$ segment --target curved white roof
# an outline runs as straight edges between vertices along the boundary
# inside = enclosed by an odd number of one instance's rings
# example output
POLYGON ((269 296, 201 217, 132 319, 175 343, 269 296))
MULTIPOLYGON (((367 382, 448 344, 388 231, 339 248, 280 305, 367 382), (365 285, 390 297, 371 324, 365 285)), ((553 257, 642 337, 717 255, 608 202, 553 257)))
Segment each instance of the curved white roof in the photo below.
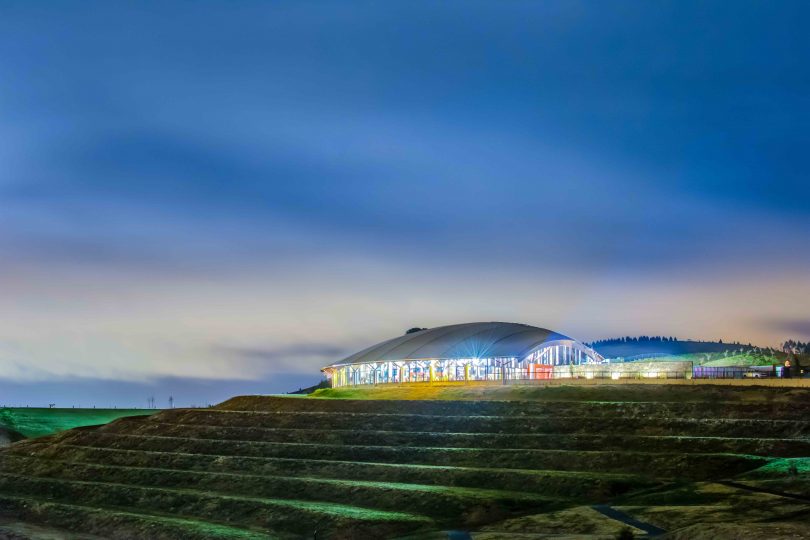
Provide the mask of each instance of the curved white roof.
POLYGON ((545 329, 517 323, 493 322, 477 322, 438 327, 419 331, 394 338, 365 349, 331 365, 332 366, 401 360, 510 357, 523 358, 536 348, 546 342, 572 339, 564 335, 545 329))

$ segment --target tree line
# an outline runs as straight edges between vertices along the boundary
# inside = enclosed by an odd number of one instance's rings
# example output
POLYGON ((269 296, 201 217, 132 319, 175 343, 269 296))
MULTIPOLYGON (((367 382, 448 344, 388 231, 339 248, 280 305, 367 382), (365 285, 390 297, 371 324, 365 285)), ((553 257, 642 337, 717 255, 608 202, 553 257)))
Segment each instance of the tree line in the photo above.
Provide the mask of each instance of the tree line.
MULTIPOLYGON (((595 348, 613 345, 641 344, 654 343, 673 343, 682 342, 677 337, 667 336, 640 336, 636 337, 628 336, 611 338, 594 341, 586 344, 595 348)), ((781 348, 782 352, 796 354, 810 354, 810 342, 806 342, 790 339, 781 344, 781 348)), ((715 342, 696 342, 699 343, 716 343, 724 345, 730 345, 739 346, 745 349, 760 349, 759 347, 755 347, 750 343, 744 345, 738 341, 726 343, 721 339, 715 342)), ((766 347, 761 350, 775 350, 771 347, 766 347)), ((687 340, 687 342, 692 342, 692 340, 687 340)))
POLYGON ((659 342, 663 343, 668 342, 675 342, 679 341, 677 337, 657 336, 641 336, 635 337, 627 336, 625 337, 612 338, 594 341, 588 344, 590 347, 608 345, 629 344, 638 343, 659 342))
POLYGON ((782 349, 784 352, 798 354, 810 354, 810 342, 803 342, 790 339, 782 343, 782 349))

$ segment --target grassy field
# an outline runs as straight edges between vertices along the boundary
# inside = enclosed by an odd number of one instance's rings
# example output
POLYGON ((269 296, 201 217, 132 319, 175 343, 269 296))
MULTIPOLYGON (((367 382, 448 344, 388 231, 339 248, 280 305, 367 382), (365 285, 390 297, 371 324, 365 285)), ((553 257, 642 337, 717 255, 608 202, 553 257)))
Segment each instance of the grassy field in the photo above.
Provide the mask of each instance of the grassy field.
POLYGON ((151 415, 159 411, 144 409, 85 409, 73 408, 69 409, 23 408, 0 408, 0 429, 7 429, 28 438, 46 436, 62 431, 78 427, 105 424, 113 420, 123 417, 151 415))
MULTIPOLYGON (((319 390, 310 395, 308 399, 381 400, 449 400, 559 401, 636 402, 693 402, 714 401, 783 402, 788 403, 802 400, 809 392, 802 388, 784 388, 776 390, 758 386, 753 380, 751 385, 741 386, 726 386, 698 383, 686 385, 651 384, 560 384, 494 385, 490 383, 435 383, 431 384, 419 383, 400 385, 382 385, 374 387, 348 387, 319 390)), ((262 400, 260 396, 241 396, 235 406, 251 407, 258 406, 262 400)))
POLYGON ((754 366, 761 366, 782 365, 786 358, 786 354, 779 352, 770 353, 765 351, 750 350, 741 352, 709 352, 689 354, 657 358, 654 360, 666 360, 675 361, 682 360, 691 361, 696 365, 711 367, 754 366))
MULTIPOLYGON (((719 367, 748 366, 760 366, 783 365, 788 356, 784 352, 752 349, 751 350, 711 352, 700 352, 684 354, 675 354, 645 359, 645 361, 691 361, 696 366, 719 367)), ((808 355, 799 355, 799 360, 802 365, 810 362, 808 355)))

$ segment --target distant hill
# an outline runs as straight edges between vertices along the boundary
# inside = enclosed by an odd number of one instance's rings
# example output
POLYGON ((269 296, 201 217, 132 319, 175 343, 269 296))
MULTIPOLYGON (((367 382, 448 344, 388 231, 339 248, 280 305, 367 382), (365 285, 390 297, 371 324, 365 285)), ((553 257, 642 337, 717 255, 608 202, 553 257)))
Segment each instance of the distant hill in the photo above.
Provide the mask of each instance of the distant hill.
POLYGON ((121 417, 153 415, 158 410, 142 409, 83 409, 73 408, 69 409, 21 408, 0 408, 0 429, 5 431, 9 434, 13 433, 26 437, 38 437, 48 435, 76 427, 105 424, 121 417))
POLYGON ((629 337, 600 340, 590 344, 595 350, 607 358, 621 357, 626 358, 640 355, 653 354, 681 355, 686 354, 736 352, 745 352, 759 349, 751 344, 730 343, 707 341, 680 340, 673 337, 649 336, 629 337))
POLYGON ((288 392, 288 394, 295 395, 305 395, 313 393, 317 390, 330 387, 329 381, 325 379, 317 384, 306 388, 300 388, 296 391, 288 392))

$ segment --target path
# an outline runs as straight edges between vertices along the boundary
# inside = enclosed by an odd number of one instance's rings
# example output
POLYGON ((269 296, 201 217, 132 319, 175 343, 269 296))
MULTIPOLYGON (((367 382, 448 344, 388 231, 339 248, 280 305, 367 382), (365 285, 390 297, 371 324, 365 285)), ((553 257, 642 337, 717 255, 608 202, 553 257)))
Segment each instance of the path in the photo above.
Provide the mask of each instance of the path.
POLYGON ((594 505, 590 507, 607 517, 621 522, 625 524, 643 531, 649 536, 658 536, 666 533, 666 531, 648 523, 640 521, 627 514, 608 505, 594 505))

